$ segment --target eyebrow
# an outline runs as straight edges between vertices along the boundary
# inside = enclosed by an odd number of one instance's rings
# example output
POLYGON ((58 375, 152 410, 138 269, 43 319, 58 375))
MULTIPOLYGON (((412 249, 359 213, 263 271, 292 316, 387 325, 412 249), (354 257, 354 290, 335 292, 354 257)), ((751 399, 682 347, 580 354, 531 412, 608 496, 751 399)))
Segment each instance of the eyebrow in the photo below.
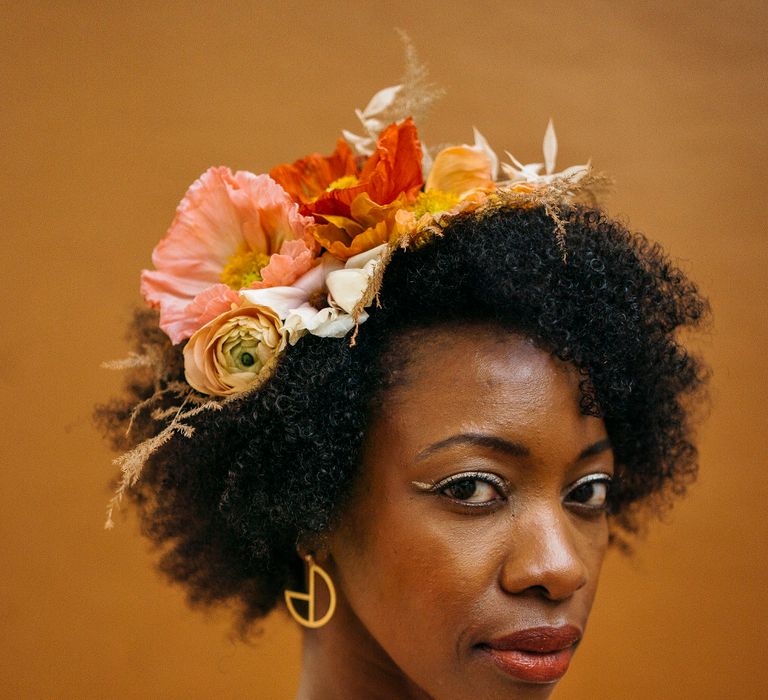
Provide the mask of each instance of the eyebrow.
MULTIPOLYGON (((460 433, 431 444, 419 452, 415 458, 418 462, 438 452, 457 445, 467 445, 491 449, 515 457, 525 457, 530 455, 530 450, 523 444, 503 439, 496 436, 477 433, 460 433)), ((576 461, 581 461, 612 448, 610 440, 606 438, 586 447, 578 456, 576 461)))
POLYGON ((431 444, 419 452, 416 456, 416 460, 421 460, 435 453, 457 445, 468 445, 492 449, 516 457, 524 457, 530 454, 528 448, 519 443, 509 441, 495 436, 476 433, 460 433, 431 444))
POLYGON ((601 453, 605 451, 612 450, 610 439, 606 438, 595 443, 588 447, 578 455, 577 462, 601 453))

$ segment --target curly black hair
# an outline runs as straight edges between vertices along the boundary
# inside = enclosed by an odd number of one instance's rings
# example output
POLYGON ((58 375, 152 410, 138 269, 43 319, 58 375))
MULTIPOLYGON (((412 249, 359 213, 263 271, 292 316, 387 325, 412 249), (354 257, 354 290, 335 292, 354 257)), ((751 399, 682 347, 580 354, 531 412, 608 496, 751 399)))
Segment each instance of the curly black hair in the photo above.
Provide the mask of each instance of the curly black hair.
MULTIPOLYGON (((160 569, 187 587, 192 604, 234 603, 243 629, 275 607, 284 588, 298 585, 302 570, 295 546, 302 537, 327 531, 342 506, 359 466, 366 427, 394 379, 392 356, 397 338, 409 331, 458 322, 495 324, 525 335, 581 371, 581 411, 603 417, 621 473, 612 495, 610 518, 614 535, 637 532, 647 507, 684 491, 697 472, 697 453, 693 440, 692 399, 701 394, 706 381, 707 367, 680 344, 679 330, 699 326, 708 314, 707 301, 659 247, 596 209, 572 206, 560 210, 566 229, 566 257, 554 232, 553 220, 541 207, 502 209, 488 214, 456 216, 439 237, 414 250, 395 253, 385 272, 379 302, 352 345, 349 337, 336 339, 307 336, 283 354, 273 378, 257 391, 194 418, 194 435, 175 439, 153 454, 131 494, 139 509, 143 532, 161 548, 160 569)), ((140 413, 127 439, 124 428, 134 405, 152 394, 151 380, 138 374, 130 380, 126 398, 101 409, 99 416, 117 447, 124 449, 159 431, 150 411, 140 413)), ((181 353, 157 328, 156 315, 139 312, 134 328, 138 345, 162 346, 171 374, 183 380, 181 353)))

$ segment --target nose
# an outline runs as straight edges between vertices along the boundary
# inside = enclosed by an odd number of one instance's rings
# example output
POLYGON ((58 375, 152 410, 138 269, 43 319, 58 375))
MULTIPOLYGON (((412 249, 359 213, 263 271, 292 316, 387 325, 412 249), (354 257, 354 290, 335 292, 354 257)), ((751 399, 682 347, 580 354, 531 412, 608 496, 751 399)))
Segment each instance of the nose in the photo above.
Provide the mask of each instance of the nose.
POLYGON ((588 582, 588 569, 579 548, 578 533, 568 519, 567 514, 561 511, 550 511, 518 517, 509 537, 507 550, 500 571, 500 584, 502 589, 509 594, 537 593, 552 601, 562 601, 569 598, 588 582))

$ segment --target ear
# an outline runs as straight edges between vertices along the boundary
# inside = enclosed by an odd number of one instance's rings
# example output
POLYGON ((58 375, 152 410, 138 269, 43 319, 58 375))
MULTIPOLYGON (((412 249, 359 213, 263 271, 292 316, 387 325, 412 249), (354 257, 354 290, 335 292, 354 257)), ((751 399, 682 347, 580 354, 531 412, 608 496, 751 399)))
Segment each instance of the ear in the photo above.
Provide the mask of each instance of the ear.
POLYGON ((307 555, 311 555, 316 562, 321 565, 330 558, 332 535, 326 531, 321 533, 306 533, 301 535, 297 538, 296 551, 299 558, 304 559, 307 555))

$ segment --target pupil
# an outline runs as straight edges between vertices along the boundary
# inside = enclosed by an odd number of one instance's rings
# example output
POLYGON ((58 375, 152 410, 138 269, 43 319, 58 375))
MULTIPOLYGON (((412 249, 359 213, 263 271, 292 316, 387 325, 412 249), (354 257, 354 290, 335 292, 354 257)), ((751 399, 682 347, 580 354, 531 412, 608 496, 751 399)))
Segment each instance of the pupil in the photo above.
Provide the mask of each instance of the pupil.
POLYGON ((247 352, 243 352, 240 357, 240 361, 243 366, 248 367, 252 366, 256 362, 252 354, 247 352))
POLYGON ((577 502, 583 503, 589 501, 592 496, 593 485, 588 483, 589 484, 583 484, 579 486, 574 490, 572 495, 573 499, 577 502))
POLYGON ((465 479, 453 484, 451 488, 454 497, 458 500, 467 500, 476 492, 476 482, 472 479, 465 479))

